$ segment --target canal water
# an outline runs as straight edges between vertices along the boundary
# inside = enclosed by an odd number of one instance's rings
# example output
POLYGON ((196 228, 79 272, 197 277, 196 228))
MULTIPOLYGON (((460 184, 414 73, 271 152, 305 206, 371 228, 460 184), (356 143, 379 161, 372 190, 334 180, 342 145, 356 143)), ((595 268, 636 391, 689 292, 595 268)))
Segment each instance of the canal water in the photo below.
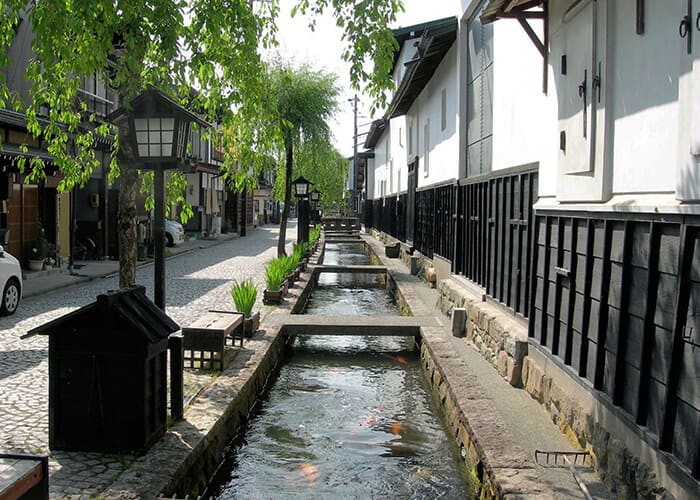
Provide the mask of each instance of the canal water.
MULTIPOLYGON (((473 496, 462 460, 441 419, 440 410, 430 393, 420 367, 419 358, 411 337, 327 336, 297 336, 291 354, 259 412, 251 421, 243 443, 234 447, 208 491, 214 498, 327 498, 334 496, 349 498, 467 498, 473 496)), ((399 311, 388 291, 371 275, 352 276, 323 273, 307 305, 306 314, 367 315, 398 315, 399 311)), ((327 245, 324 262, 328 264, 369 264, 361 244, 327 245)))

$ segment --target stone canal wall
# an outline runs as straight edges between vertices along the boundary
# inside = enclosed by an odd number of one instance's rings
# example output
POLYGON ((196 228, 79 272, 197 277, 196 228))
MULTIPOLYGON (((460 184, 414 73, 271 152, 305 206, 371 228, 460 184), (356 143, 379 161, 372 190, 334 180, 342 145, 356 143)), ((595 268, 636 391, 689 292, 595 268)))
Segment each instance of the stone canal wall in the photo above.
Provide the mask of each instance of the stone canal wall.
POLYGON ((528 345, 527 323, 498 305, 487 301, 479 289, 457 276, 436 283, 440 293, 438 304, 442 312, 450 316, 455 307, 466 308, 467 318, 464 334, 471 341, 485 359, 491 363, 502 377, 515 387, 523 388, 534 399, 540 403, 561 432, 582 449, 589 451, 598 474, 609 489, 616 492, 623 498, 663 496, 667 499, 671 490, 677 497, 684 497, 688 490, 674 479, 663 460, 654 459, 656 452, 624 420, 619 414, 602 403, 588 390, 567 373, 567 368, 557 366, 534 346, 528 345))

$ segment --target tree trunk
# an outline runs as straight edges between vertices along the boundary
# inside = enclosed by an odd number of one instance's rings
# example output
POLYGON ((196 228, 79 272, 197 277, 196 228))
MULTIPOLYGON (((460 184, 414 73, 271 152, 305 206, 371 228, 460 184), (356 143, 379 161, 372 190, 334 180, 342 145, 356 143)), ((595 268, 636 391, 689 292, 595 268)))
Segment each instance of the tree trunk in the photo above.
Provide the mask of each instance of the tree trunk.
POLYGON ((291 140, 285 140, 285 150, 286 154, 285 171, 285 181, 284 204, 280 221, 280 228, 278 244, 278 257, 286 254, 285 245, 286 247, 286 230, 289 211, 289 207, 291 202, 291 192, 293 169, 293 145, 291 140))
POLYGON ((136 196, 139 178, 137 174, 137 170, 128 168, 125 162, 121 162, 118 219, 117 223, 119 244, 119 288, 126 288, 136 284, 137 238, 136 221, 136 196))

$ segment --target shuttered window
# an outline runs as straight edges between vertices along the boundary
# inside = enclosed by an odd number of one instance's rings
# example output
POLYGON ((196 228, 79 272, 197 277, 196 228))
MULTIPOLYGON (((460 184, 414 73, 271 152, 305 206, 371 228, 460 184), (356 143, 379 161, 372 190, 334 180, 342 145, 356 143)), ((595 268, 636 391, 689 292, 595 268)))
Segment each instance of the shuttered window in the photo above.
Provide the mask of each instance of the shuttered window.
POLYGON ((479 19, 480 14, 484 5, 468 24, 467 49, 468 49, 467 74, 467 175, 472 176, 486 173, 491 171, 493 122, 493 107, 492 103, 493 93, 493 24, 482 25, 479 19))

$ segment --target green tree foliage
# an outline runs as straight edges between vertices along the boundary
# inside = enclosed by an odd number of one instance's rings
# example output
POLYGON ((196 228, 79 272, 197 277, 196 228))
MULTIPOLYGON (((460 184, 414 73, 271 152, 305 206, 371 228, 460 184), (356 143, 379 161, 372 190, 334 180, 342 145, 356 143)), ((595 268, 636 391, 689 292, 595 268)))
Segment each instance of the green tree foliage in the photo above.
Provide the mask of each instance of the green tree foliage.
MULTIPOLYGON (((324 141, 320 143, 312 143, 306 142, 297 146, 294 151, 294 171, 292 180, 300 175, 314 183, 313 187, 321 193, 320 200, 321 207, 326 207, 334 205, 338 206, 343 204, 343 198, 349 167, 349 161, 339 153, 331 143, 324 141)), ((276 182, 273 188, 273 195, 277 201, 284 201, 285 173, 284 157, 278 164, 276 182)))
MULTIPOLYGON (((268 84, 269 100, 272 104, 274 120, 270 124, 269 129, 281 139, 279 145, 284 157, 284 168, 278 177, 278 182, 284 185, 283 193, 284 207, 281 215, 278 248, 278 255, 285 255, 286 228, 291 200, 291 184, 296 175, 300 175, 300 169, 295 169, 295 151, 304 151, 306 160, 317 157, 313 152, 328 151, 330 147, 331 133, 328 122, 338 106, 337 99, 339 90, 335 82, 335 76, 320 70, 315 70, 306 65, 296 67, 278 62, 270 67, 268 84)), ((310 171, 314 166, 307 160, 307 167, 310 171)))
MULTIPOLYGON (((26 69, 26 78, 31 84, 29 100, 21 104, 0 74, 0 107, 24 107, 30 134, 41 137, 63 175, 58 190, 66 190, 85 184, 98 164, 93 147, 98 136, 107 137, 116 132, 93 116, 79 100, 79 76, 98 76, 118 90, 123 102, 127 102, 150 84, 163 88, 211 122, 222 125, 214 138, 222 147, 225 158, 226 179, 238 186, 250 185, 267 160, 261 153, 271 151, 283 138, 282 131, 290 138, 298 135, 294 116, 280 127, 269 127, 278 117, 278 109, 269 105, 266 84, 268 75, 260 56, 261 50, 275 45, 275 19, 279 12, 279 1, 223 0, 3 0, 0 9, 0 66, 11 64, 8 54, 20 22, 30 22, 34 36, 32 43, 34 57, 26 69), (48 122, 37 119, 43 106, 49 109, 48 122)), ((348 44, 342 57, 352 64, 352 81, 357 86, 366 79, 368 92, 380 104, 384 104, 384 91, 391 87, 390 70, 395 42, 388 26, 403 7, 399 0, 298 0, 296 9, 312 13, 331 8, 348 44), (368 59, 373 59, 376 71, 366 71, 363 64, 368 59)), ((135 183, 139 176, 126 174, 118 162, 118 137, 114 134, 109 179, 135 183)), ((35 158, 28 166, 20 162, 32 181, 45 177, 43 163, 35 158)), ((120 203, 120 235, 126 220, 133 217, 133 209, 123 211, 120 203)), ((182 177, 174 174, 175 185, 184 186, 182 177)), ((135 228, 124 231, 135 238, 135 228)))

